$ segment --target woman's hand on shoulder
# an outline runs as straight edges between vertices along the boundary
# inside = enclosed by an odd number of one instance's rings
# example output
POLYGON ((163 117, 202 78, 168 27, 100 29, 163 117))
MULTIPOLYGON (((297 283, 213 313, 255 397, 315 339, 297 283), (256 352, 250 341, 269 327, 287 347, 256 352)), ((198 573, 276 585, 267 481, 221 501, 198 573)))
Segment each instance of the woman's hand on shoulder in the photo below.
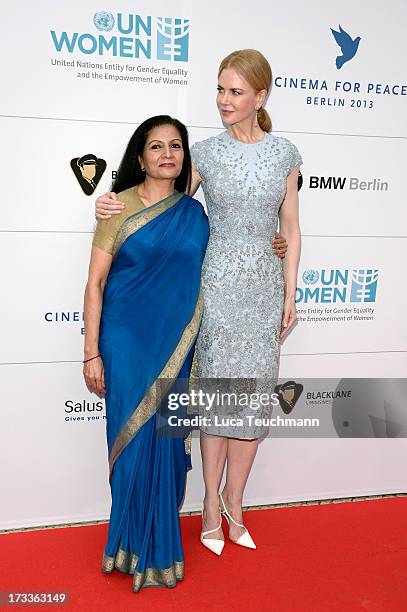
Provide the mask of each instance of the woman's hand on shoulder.
POLYGON ((115 214, 119 214, 125 206, 125 204, 117 199, 117 195, 113 192, 107 192, 97 198, 95 208, 95 215, 98 220, 105 220, 111 218, 111 216, 115 214))

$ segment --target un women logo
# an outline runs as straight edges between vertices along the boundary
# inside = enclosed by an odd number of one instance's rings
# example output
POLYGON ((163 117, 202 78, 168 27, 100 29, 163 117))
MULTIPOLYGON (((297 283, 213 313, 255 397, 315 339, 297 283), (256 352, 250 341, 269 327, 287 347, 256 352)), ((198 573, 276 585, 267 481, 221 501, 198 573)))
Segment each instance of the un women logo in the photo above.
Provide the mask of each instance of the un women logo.
POLYGON ((95 26, 98 30, 103 31, 110 31, 113 29, 115 22, 114 18, 112 14, 104 11, 95 13, 93 20, 95 26))
POLYGON ((157 17, 157 59, 172 61, 180 61, 184 62, 188 61, 189 39, 189 19, 169 18, 157 17))
POLYGON ((368 269, 356 270, 358 269, 352 271, 352 279, 350 299, 351 302, 375 302, 379 275, 379 269, 368 269))

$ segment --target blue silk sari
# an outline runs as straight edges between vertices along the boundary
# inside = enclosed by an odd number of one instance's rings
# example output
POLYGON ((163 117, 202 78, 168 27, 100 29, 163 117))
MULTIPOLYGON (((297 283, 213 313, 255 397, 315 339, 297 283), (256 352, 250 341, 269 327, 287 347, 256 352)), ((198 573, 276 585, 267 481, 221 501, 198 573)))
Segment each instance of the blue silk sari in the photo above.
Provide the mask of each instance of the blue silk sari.
POLYGON ((163 200, 127 218, 119 230, 113 250, 113 260, 104 293, 99 345, 105 369, 107 438, 112 502, 108 538, 103 557, 102 571, 109 573, 116 569, 133 575, 133 590, 137 591, 144 586, 173 586, 184 577, 184 564, 178 512, 184 496, 187 470, 191 468, 189 439, 157 436, 157 379, 173 380, 189 376, 193 352, 202 314, 202 298, 200 292, 201 268, 209 234, 207 218, 201 204, 189 196, 176 193, 163 200))

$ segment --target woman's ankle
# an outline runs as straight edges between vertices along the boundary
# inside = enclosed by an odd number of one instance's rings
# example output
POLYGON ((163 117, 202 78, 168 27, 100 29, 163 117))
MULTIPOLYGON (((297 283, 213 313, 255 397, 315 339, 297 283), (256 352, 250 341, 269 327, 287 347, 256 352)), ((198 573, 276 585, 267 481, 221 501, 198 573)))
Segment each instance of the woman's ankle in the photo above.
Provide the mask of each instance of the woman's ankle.
POLYGON ((204 509, 215 509, 219 508, 219 497, 218 493, 210 495, 205 495, 203 502, 203 505, 204 509))
POLYGON ((227 509, 232 508, 241 508, 242 506, 242 498, 240 494, 236 495, 237 494, 233 494, 233 491, 229 490, 225 487, 225 488, 222 492, 222 497, 227 509))

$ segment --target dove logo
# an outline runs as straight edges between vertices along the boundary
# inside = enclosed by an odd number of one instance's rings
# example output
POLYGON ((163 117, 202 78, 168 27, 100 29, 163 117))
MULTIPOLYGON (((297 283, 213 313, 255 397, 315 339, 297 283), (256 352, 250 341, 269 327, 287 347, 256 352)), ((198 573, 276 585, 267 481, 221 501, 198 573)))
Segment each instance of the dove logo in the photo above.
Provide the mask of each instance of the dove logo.
POLYGON ((354 58, 358 50, 359 44, 362 38, 358 36, 354 39, 339 25, 339 32, 331 28, 331 31, 336 42, 340 48, 341 54, 336 57, 336 66, 338 70, 342 68, 344 64, 354 58))

